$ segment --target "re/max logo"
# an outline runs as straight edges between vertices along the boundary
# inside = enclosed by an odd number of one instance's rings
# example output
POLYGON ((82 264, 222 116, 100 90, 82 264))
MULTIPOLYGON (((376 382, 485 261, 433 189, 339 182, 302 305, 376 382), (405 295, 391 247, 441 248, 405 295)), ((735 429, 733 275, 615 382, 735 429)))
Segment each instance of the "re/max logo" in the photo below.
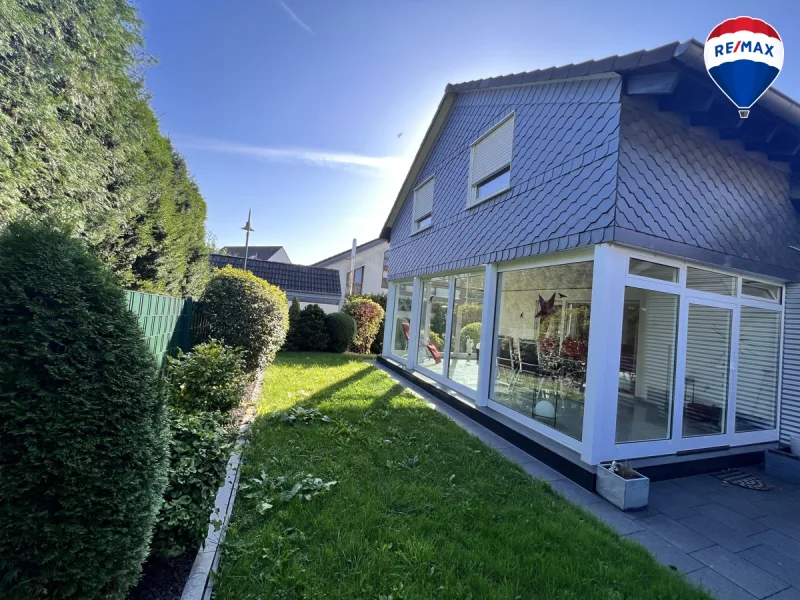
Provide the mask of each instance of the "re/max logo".
POLYGON ((715 46, 715 57, 738 52, 744 52, 759 53, 765 56, 774 56, 773 51, 774 45, 770 45, 765 43, 762 46, 761 42, 743 41, 740 40, 734 44, 733 42, 729 42, 715 46))

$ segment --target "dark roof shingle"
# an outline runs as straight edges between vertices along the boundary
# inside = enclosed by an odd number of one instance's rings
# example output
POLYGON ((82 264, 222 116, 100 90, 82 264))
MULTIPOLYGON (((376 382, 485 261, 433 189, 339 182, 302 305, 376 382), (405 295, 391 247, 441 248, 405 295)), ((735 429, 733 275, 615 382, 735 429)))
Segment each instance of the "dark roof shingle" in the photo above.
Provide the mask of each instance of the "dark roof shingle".
MULTIPOLYGON (((260 260, 268 260, 282 248, 282 246, 249 246, 247 252, 249 257, 253 257, 260 260)), ((244 257, 245 246, 226 246, 221 249, 234 257, 244 257)))
MULTIPOLYGON (((274 262, 257 259, 247 259, 247 270, 270 283, 279 287, 286 292, 293 292, 330 295, 340 297, 341 293, 340 275, 338 270, 323 268, 274 262)), ((241 257, 217 254, 211 254, 210 262, 213 267, 222 267, 226 265, 231 265, 236 268, 242 268, 244 259, 241 257)))

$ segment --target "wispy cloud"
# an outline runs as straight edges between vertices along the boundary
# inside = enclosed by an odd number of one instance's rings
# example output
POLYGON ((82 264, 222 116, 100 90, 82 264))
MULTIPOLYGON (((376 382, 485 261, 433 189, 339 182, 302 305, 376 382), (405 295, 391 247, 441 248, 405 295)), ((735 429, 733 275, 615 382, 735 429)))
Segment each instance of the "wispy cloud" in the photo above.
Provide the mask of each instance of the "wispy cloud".
POLYGON ((242 155, 269 162, 302 163, 334 168, 352 168, 378 172, 396 173, 404 171, 407 167, 407 160, 401 157, 385 156, 373 156, 333 151, 296 148, 280 148, 249 145, 208 138, 186 136, 176 136, 177 140, 183 147, 222 153, 242 155))
POLYGON ((289 17, 294 22, 310 34, 315 35, 314 31, 301 19, 298 16, 286 3, 280 0, 279 4, 283 9, 289 17))

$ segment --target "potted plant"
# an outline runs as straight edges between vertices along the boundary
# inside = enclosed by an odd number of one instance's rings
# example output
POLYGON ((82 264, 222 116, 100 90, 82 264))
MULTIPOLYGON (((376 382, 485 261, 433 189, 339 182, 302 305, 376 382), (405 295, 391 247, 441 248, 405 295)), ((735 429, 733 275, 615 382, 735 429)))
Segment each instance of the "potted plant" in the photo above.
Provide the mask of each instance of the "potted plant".
POLYGON ((609 464, 602 464, 598 466, 596 487, 598 494, 623 511, 643 509, 647 506, 649 495, 649 479, 636 471, 628 465, 614 461, 609 464))

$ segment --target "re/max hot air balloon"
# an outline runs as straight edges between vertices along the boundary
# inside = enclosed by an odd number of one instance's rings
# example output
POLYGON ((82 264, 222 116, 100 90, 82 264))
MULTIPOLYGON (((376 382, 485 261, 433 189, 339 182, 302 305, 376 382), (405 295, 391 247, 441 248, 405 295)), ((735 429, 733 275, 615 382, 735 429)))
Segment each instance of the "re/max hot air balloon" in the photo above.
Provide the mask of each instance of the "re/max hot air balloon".
POLYGON ((724 21, 713 29, 707 39, 704 52, 705 65, 710 76, 720 89, 737 107, 742 118, 747 118, 751 107, 770 87, 780 72, 783 64, 784 54, 783 43, 777 31, 763 20, 742 16, 724 21))

